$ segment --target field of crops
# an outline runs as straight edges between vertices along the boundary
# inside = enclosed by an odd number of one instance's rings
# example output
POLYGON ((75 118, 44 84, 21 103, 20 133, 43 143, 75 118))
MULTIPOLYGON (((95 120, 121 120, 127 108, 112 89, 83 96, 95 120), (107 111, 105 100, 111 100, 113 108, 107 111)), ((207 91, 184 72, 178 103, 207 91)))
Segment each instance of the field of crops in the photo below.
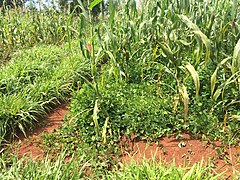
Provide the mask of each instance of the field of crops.
MULTIPOLYGON (((219 140, 226 146, 239 147, 240 139, 240 28, 240 3, 236 0, 204 0, 200 1, 192 0, 182 0, 170 1, 166 0, 152 1, 143 0, 137 3, 133 0, 119 1, 109 0, 107 9, 104 13, 100 12, 98 17, 92 16, 92 10, 101 0, 90 1, 87 10, 80 4, 82 12, 78 14, 53 10, 34 10, 24 11, 20 8, 8 10, 6 14, 0 14, 0 128, 0 179, 77 179, 213 179, 225 178, 224 174, 218 174, 211 165, 205 165, 201 162, 190 167, 177 167, 173 164, 157 163, 153 158, 148 162, 144 160, 141 166, 134 162, 127 165, 120 164, 117 160, 121 155, 119 142, 123 136, 135 139, 140 139, 150 142, 154 142, 165 136, 176 135, 187 133, 211 142, 219 140), (56 105, 70 100, 69 108, 70 112, 65 118, 61 128, 57 129, 52 133, 44 135, 42 143, 45 147, 46 159, 36 162, 30 159, 18 157, 11 153, 11 145, 10 141, 21 133, 25 134, 41 123, 40 118, 46 116, 56 105), (55 154, 54 159, 50 154, 55 154)), ((239 173, 237 167, 233 172, 233 178, 238 178, 239 173)))

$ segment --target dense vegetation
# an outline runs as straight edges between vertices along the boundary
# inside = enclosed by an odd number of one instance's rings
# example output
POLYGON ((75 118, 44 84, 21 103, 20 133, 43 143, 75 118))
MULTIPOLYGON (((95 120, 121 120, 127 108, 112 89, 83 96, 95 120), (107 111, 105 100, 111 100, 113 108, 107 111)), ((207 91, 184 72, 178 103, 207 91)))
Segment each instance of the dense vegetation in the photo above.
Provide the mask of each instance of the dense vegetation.
POLYGON ((98 19, 92 11, 101 1, 96 0, 89 3, 88 9, 80 5, 81 10, 77 17, 74 10, 69 13, 62 13, 55 10, 33 11, 19 13, 20 9, 12 10, 4 15, 0 15, 1 33, 0 46, 2 50, 2 63, 12 57, 0 70, 0 92, 1 96, 0 129, 1 142, 8 137, 13 137, 19 130, 24 132, 31 127, 57 103, 65 101, 71 93, 72 99, 69 107, 71 112, 65 119, 63 126, 51 134, 46 134, 43 143, 48 153, 60 152, 61 156, 54 162, 46 160, 38 163, 17 159, 3 153, 0 172, 3 177, 16 178, 27 178, 28 173, 38 174, 40 178, 54 178, 46 175, 52 174, 56 177, 91 178, 120 178, 135 179, 137 174, 140 179, 157 175, 161 178, 190 178, 209 179, 210 173, 209 167, 204 167, 200 164, 195 166, 185 175, 185 170, 172 167, 169 170, 158 164, 151 164, 145 163, 142 168, 134 164, 124 167, 120 172, 112 155, 119 156, 119 149, 117 144, 122 136, 134 134, 134 138, 140 138, 153 141, 164 135, 185 132, 206 136, 211 139, 220 139, 229 145, 236 145, 240 140, 239 129, 240 121, 240 45, 239 4, 237 0, 227 1, 159 1, 141 1, 139 8, 134 0, 129 0, 124 3, 109 1, 107 12, 100 14, 98 19), (78 160, 73 158, 68 162, 64 162, 63 158, 76 155, 78 160), (40 171, 35 167, 46 167, 40 171), (145 175, 144 168, 148 169, 145 175))

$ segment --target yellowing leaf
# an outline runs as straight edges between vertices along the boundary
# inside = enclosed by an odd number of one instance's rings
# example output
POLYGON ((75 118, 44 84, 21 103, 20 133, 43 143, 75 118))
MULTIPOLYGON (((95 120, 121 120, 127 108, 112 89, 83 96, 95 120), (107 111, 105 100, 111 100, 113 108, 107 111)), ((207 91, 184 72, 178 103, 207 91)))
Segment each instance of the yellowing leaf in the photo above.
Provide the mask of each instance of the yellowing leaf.
POLYGON ((179 91, 183 98, 184 108, 184 121, 186 122, 187 121, 188 107, 188 103, 189 99, 187 91, 186 86, 182 85, 182 86, 179 90, 179 91))
POLYGON ((231 118, 235 120, 240 121, 240 115, 231 115, 231 118))
POLYGON ((200 82, 198 74, 193 66, 189 63, 186 65, 187 70, 191 73, 192 78, 193 78, 196 90, 196 99, 198 99, 198 96, 200 88, 200 82))
POLYGON ((98 104, 98 99, 97 101, 96 99, 94 108, 93 113, 93 122, 94 120, 96 134, 99 134, 99 130, 98 119, 98 111, 99 113, 98 104))
POLYGON ((102 133, 102 141, 104 145, 106 142, 106 138, 107 126, 109 118, 108 116, 105 121, 102 133))

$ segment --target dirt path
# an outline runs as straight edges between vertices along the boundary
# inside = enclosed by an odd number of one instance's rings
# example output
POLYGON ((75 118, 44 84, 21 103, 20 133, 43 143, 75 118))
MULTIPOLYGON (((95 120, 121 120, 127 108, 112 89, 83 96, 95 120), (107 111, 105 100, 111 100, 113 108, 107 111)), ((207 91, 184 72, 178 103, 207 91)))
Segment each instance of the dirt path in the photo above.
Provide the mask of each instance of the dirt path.
POLYGON ((25 156, 29 156, 36 160, 40 160, 45 158, 42 147, 39 146, 39 142, 43 141, 42 140, 41 136, 44 134, 51 133, 57 128, 61 126, 61 122, 64 118, 64 116, 70 111, 66 108, 69 103, 70 102, 65 102, 57 107, 57 108, 53 110, 53 112, 49 114, 50 115, 43 120, 47 122, 47 123, 48 124, 43 127, 37 128, 34 133, 29 135, 27 138, 21 137, 19 138, 18 143, 15 143, 14 152, 18 154, 21 157, 25 156))

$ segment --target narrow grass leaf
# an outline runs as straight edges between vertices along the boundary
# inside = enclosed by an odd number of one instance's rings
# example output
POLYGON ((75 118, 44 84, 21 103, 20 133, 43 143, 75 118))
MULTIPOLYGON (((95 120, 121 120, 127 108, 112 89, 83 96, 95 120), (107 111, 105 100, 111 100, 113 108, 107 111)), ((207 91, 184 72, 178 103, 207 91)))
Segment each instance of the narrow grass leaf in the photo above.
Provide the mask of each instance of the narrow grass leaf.
POLYGON ((116 6, 114 1, 112 0, 110 0, 109 5, 109 11, 110 13, 109 20, 111 28, 113 28, 115 14, 116 12, 116 6))
POLYGON ((179 18, 190 28, 196 31, 200 31, 199 27, 195 24, 186 16, 181 14, 182 15, 178 15, 179 18))
POLYGON ((218 68, 216 68, 216 69, 212 75, 211 78, 210 82, 211 80, 211 94, 212 96, 215 89, 216 83, 216 81, 217 77, 216 79, 218 68))
POLYGON ((235 120, 240 121, 240 115, 231 115, 231 118, 235 120))
POLYGON ((222 92, 222 88, 220 88, 216 90, 212 98, 213 98, 214 101, 216 101, 221 93, 222 92))

